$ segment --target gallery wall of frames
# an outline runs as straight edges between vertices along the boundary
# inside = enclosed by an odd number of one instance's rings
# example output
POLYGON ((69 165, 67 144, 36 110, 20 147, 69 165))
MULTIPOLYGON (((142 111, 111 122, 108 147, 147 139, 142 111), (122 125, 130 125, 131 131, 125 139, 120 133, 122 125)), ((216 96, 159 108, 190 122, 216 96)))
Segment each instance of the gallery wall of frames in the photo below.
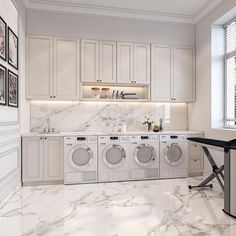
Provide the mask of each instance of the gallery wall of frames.
POLYGON ((10 28, 5 20, 0 15, 0 105, 8 106, 13 107, 18 107, 19 100, 18 95, 19 95, 18 88, 19 88, 18 83, 18 79, 19 79, 17 74, 12 71, 18 71, 18 57, 19 59, 18 51, 19 53, 18 46, 18 38, 15 32, 10 28), (7 63, 2 62, 8 62, 7 63))

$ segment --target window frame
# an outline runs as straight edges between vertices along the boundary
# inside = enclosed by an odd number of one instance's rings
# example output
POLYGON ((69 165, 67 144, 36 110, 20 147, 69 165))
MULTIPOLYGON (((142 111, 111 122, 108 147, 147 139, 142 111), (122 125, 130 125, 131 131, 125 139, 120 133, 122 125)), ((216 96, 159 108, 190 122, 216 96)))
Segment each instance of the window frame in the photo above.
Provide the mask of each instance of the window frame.
MULTIPOLYGON (((224 42, 225 40, 224 47, 224 128, 232 129, 236 129, 236 104, 235 105, 235 118, 233 119, 228 119, 227 116, 227 63, 229 58, 236 57, 236 49, 233 51, 229 53, 227 53, 227 28, 230 24, 234 22, 236 23, 236 17, 232 19, 223 26, 224 28, 224 42), (228 122, 234 122, 235 124, 233 125, 229 125, 228 122)), ((235 95, 235 101, 236 99, 236 93, 235 95)), ((235 38, 236 40, 236 37, 235 38)))

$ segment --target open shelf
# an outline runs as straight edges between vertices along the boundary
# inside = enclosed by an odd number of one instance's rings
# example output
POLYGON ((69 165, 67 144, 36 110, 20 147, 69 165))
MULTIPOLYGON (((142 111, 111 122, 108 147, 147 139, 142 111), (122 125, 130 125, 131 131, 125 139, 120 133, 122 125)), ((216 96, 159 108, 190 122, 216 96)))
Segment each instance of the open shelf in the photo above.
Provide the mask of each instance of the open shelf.
POLYGON ((103 84, 105 85, 99 84, 81 84, 81 100, 84 101, 94 101, 115 102, 145 102, 149 101, 149 86, 147 85, 113 85, 103 84), (123 90, 124 95, 128 93, 132 94, 136 94, 133 96, 137 96, 137 98, 125 98, 127 97, 121 98, 122 97, 116 98, 112 98, 112 94, 114 90, 116 95, 117 91, 118 91, 119 96, 123 90))

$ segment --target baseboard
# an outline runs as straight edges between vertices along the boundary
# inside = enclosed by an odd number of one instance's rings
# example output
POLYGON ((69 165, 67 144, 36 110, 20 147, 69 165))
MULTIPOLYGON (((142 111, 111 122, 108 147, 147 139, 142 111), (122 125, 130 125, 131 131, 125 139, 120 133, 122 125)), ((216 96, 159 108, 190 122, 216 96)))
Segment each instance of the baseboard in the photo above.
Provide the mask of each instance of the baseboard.
POLYGON ((203 176, 203 172, 192 172, 187 175, 190 177, 192 177, 203 176))
POLYGON ((31 186, 46 185, 51 185, 64 184, 64 181, 62 180, 57 180, 53 181, 41 181, 27 182, 23 182, 22 185, 25 186, 31 186))

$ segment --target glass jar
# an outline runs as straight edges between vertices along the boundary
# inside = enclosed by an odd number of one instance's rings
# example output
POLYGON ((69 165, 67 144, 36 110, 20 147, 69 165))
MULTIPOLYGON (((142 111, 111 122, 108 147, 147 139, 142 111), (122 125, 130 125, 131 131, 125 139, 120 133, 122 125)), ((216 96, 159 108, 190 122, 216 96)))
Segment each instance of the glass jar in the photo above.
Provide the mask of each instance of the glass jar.
POLYGON ((101 98, 104 99, 109 99, 110 97, 110 92, 109 94, 110 89, 108 88, 102 88, 101 91, 101 98))
POLYGON ((91 89, 92 93, 92 98, 96 99, 100 99, 100 88, 96 87, 92 87, 91 89))

